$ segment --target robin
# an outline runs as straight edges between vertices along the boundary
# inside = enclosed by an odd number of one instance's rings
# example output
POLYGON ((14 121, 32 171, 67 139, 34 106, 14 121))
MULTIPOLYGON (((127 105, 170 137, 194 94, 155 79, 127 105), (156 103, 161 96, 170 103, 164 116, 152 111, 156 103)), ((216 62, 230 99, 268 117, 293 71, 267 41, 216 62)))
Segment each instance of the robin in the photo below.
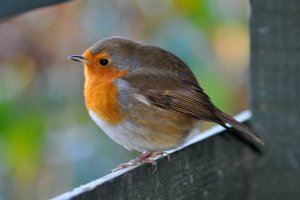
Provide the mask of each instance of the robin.
POLYGON ((214 122, 222 126, 226 129, 231 129, 258 143, 264 144, 258 135, 248 128, 220 110, 213 104, 208 96, 199 85, 195 77, 187 65, 175 55, 159 47, 140 43, 121 37, 109 37, 95 43, 81 55, 72 55, 67 58, 83 63, 85 76, 84 91, 85 103, 91 118, 112 140, 130 150, 135 150, 143 153, 130 163, 123 164, 117 170, 132 165, 147 163, 155 164, 151 157, 163 154, 166 150, 178 147, 183 143, 200 120, 214 122))

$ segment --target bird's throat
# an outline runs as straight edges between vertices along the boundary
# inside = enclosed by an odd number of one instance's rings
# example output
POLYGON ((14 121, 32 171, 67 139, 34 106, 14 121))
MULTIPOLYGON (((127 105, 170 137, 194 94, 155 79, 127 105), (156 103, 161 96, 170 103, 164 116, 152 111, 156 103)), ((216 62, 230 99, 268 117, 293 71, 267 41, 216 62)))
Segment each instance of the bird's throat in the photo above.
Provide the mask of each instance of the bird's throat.
POLYGON ((85 103, 88 110, 92 111, 100 118, 104 121, 110 124, 115 124, 119 123, 123 120, 123 116, 120 104, 119 103, 119 93, 118 88, 113 81, 114 79, 110 77, 106 78, 102 78, 100 79, 86 70, 85 75, 84 95, 85 99, 85 103))

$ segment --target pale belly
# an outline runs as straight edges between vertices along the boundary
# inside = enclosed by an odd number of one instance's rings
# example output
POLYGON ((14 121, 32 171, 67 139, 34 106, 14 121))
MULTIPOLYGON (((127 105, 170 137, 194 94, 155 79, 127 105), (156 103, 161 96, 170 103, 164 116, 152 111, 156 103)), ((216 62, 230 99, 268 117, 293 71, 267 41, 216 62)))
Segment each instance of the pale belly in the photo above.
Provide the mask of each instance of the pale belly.
POLYGON ((97 116, 93 111, 89 110, 89 114, 95 123, 113 140, 117 143, 123 146, 129 150, 135 150, 140 152, 149 151, 162 151, 177 147, 184 142, 184 138, 186 138, 187 134, 180 134, 180 137, 173 135, 169 135, 155 131, 150 130, 136 124, 130 121, 125 120, 117 124, 110 125, 97 116))

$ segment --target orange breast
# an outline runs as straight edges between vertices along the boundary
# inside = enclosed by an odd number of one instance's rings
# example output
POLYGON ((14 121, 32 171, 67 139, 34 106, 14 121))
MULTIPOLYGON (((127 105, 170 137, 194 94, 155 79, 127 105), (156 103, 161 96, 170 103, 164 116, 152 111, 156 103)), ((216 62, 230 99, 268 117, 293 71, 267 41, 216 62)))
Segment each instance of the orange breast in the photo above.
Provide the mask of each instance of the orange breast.
POLYGON ((85 103, 87 108, 95 113, 99 117, 103 120, 110 124, 117 124, 123 120, 123 114, 119 102, 119 92, 117 87, 113 81, 115 79, 126 75, 127 71, 119 71, 113 70, 109 73, 104 76, 100 77, 93 73, 93 71, 90 71, 88 67, 85 67, 85 84, 84 89, 85 103))

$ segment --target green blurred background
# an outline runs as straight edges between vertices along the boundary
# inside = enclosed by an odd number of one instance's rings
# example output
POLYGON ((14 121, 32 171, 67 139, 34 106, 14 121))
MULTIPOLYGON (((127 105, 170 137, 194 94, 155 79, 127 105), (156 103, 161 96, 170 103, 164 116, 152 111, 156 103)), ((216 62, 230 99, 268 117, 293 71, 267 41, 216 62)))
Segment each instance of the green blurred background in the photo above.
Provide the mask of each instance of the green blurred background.
POLYGON ((83 94, 83 69, 81 65, 65 59, 68 55, 81 53, 95 41, 113 35, 118 35, 160 46, 176 54, 190 66, 204 89, 218 106, 230 114, 235 114, 247 108, 247 70, 249 51, 249 42, 247 26, 247 14, 248 5, 246 0, 122 0, 76 0, 70 2, 35 10, 0 22, 0 171, 0 199, 42 199, 49 198, 107 174, 114 167, 136 156, 137 152, 129 152, 109 139, 89 118, 84 105, 83 94))

